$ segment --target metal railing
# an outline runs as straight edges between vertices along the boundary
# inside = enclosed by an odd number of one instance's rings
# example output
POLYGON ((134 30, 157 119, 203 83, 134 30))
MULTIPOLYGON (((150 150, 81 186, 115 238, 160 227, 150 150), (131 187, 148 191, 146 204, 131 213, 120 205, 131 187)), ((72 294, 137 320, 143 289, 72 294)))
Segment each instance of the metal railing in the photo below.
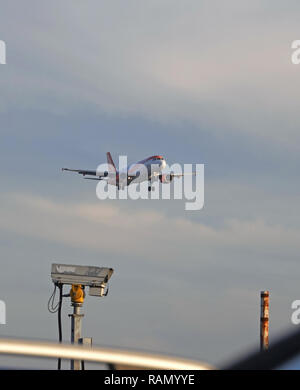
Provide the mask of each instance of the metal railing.
POLYGON ((124 350, 112 348, 88 347, 77 345, 62 344, 46 342, 20 340, 14 339, 0 339, 0 355, 5 355, 35 357, 56 358, 96 362, 114 365, 122 365, 142 368, 147 369, 178 370, 207 370, 215 368, 208 364, 192 360, 155 354, 124 350))

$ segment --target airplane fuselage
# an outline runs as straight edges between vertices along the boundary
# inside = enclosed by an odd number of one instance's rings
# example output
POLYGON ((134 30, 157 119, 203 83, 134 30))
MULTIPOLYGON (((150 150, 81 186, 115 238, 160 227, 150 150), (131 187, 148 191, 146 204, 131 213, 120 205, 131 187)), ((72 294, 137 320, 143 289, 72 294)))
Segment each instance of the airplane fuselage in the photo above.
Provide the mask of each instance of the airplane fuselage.
POLYGON ((160 175, 162 171, 166 166, 166 160, 161 156, 155 155, 157 156, 152 156, 145 159, 129 165, 125 168, 118 171, 113 172, 113 174, 108 176, 108 184, 116 185, 120 188, 130 184, 131 182, 140 183, 146 181, 150 181, 152 177, 160 175))

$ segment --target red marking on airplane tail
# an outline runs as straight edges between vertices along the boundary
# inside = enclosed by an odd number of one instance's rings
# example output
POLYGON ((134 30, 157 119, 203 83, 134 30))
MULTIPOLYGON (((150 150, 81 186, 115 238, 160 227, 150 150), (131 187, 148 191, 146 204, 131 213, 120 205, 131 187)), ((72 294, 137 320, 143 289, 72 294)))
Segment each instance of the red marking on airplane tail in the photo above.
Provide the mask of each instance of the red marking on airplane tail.
POLYGON ((108 168, 109 172, 113 172, 116 173, 117 171, 115 165, 111 156, 110 152, 107 152, 107 156, 108 168))

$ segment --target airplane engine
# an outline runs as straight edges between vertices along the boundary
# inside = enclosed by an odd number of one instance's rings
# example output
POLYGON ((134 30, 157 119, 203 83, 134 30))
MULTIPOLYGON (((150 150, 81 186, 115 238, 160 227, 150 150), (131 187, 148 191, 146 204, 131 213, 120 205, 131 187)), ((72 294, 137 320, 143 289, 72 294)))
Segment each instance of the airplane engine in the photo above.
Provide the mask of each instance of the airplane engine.
POLYGON ((173 179, 174 176, 171 174, 160 174, 159 177, 160 182, 163 183, 170 183, 173 179))

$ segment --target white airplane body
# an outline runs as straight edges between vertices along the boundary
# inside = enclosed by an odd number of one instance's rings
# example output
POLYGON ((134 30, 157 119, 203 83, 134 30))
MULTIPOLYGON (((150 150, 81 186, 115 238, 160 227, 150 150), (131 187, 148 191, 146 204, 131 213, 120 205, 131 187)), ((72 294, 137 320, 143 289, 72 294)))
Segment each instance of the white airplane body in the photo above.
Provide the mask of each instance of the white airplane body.
MULTIPOLYGON (((107 152, 108 171, 101 172, 88 170, 80 170, 76 169, 62 168, 63 171, 69 171, 76 172, 85 176, 85 179, 96 180, 107 180, 108 184, 112 185, 116 185, 118 189, 123 188, 133 182, 138 183, 146 181, 150 183, 153 178, 158 178, 163 183, 170 183, 174 177, 180 177, 184 174, 166 173, 163 172, 167 165, 165 160, 162 156, 156 155, 149 157, 145 159, 129 165, 125 168, 118 171, 109 152, 107 152)), ((151 185, 147 188, 151 191, 151 185)))

